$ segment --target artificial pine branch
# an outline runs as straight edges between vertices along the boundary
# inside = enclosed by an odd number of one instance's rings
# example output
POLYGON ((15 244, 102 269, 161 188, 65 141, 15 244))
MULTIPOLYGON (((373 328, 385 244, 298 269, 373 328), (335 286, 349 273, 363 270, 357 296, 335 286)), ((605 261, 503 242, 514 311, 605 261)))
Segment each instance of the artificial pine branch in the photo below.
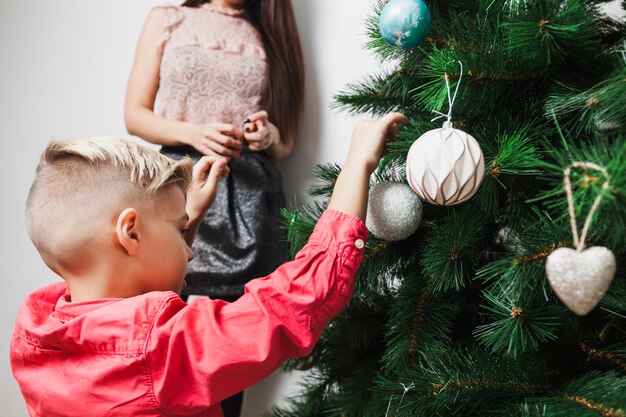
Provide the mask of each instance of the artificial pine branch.
POLYGON ((530 417, 548 416, 553 417, 579 416, 584 417, 626 417, 626 403, 623 398, 626 390, 626 379, 613 372, 609 372, 602 374, 598 372, 592 372, 579 378, 564 386, 557 395, 527 401, 519 406, 519 416, 530 417))
MULTIPOLYGON (((426 0, 433 22, 427 39, 408 51, 385 43, 379 32, 378 17, 387 0, 373 0, 372 13, 365 26, 371 40, 364 46, 381 60, 381 69, 350 84, 336 98, 335 107, 354 114, 380 115, 390 111, 402 111, 409 119, 372 178, 370 186, 387 181, 406 182, 406 157, 411 146, 424 132, 441 127, 441 121, 433 121, 434 111, 447 112, 448 100, 445 77, 453 90, 460 83, 452 117, 455 127, 473 136, 483 149, 486 175, 478 192, 461 206, 443 207, 425 204, 419 229, 405 240, 391 242, 369 236, 352 301, 343 313, 327 327, 310 357, 290 361, 286 369, 309 369, 302 395, 292 400, 288 410, 273 409, 272 417, 509 416, 623 416, 626 402, 626 176, 626 101, 623 58, 626 23, 602 15, 599 6, 604 0, 426 0), (589 161, 606 169, 611 187, 602 188, 607 177, 595 171, 576 169, 571 172, 575 216, 581 224, 598 194, 603 196, 585 243, 609 248, 618 260, 614 280, 597 307, 583 318, 572 314, 557 297, 546 279, 545 260, 555 249, 572 246, 573 238, 563 184, 564 170, 575 161, 589 161)), ((320 199, 315 205, 285 214, 292 254, 303 245, 326 205, 340 167, 329 164, 315 168, 320 182, 310 192, 320 199)))

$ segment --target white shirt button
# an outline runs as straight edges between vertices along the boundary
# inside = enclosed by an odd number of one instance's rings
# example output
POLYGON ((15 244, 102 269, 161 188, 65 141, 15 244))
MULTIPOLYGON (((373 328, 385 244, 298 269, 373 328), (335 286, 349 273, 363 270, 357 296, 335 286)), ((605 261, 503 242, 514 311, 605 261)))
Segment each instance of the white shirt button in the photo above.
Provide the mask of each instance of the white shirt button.
POLYGON ((359 249, 363 249, 365 246, 365 244, 363 240, 361 239, 357 239, 354 243, 357 248, 359 249))

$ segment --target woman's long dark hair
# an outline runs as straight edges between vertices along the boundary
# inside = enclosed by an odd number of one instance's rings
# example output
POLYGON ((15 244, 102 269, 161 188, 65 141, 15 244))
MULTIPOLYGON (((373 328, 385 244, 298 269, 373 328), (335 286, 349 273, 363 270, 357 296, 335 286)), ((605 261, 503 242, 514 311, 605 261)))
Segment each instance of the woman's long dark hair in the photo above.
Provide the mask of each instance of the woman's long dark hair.
MULTIPOLYGON (((259 31, 267 57, 268 69, 268 84, 263 96, 263 106, 268 112, 271 120, 279 129, 283 137, 295 135, 298 122, 303 109, 304 97, 304 67, 300 41, 291 0, 248 0, 246 7, 246 16, 253 26, 259 31)), ((211 0, 187 0, 181 5, 189 7, 197 7, 211 0)))

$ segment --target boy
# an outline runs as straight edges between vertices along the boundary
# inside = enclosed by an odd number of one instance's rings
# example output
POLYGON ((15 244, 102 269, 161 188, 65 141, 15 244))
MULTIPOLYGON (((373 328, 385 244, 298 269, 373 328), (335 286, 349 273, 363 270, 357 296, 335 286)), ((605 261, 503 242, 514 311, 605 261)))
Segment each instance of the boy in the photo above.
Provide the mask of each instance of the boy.
POLYGON ((292 262, 285 263, 269 276, 251 281, 246 287, 246 294, 232 304, 203 297, 187 304, 180 299, 187 263, 193 256, 190 246, 200 221, 214 198, 218 178, 229 173, 224 159, 203 157, 192 170, 190 160, 175 162, 149 149, 124 141, 80 140, 51 143, 44 152, 27 202, 27 222, 29 233, 44 262, 66 282, 50 285, 30 295, 20 310, 11 346, 11 365, 32 416, 222 416, 219 402, 270 374, 288 358, 309 354, 327 322, 343 309, 351 297, 354 277, 361 260, 367 232, 364 225, 370 175, 378 165, 387 137, 395 135, 395 124, 406 122, 401 114, 391 113, 376 121, 362 121, 355 127, 348 155, 338 179, 327 210, 320 218, 308 242, 292 262))

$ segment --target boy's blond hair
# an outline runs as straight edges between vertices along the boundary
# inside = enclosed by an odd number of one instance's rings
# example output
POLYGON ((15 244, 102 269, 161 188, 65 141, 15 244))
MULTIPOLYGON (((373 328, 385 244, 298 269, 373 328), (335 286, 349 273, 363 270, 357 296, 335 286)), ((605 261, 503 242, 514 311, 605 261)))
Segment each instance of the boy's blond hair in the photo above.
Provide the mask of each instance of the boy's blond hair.
POLYGON ((116 200, 134 202, 142 202, 171 184, 179 185, 185 193, 191 181, 192 171, 192 162, 188 157, 177 162, 151 149, 123 139, 108 137, 87 138, 51 141, 43 152, 26 202, 26 222, 29 235, 43 259, 48 265, 61 255, 59 246, 68 247, 67 237, 71 228, 89 228, 90 224, 72 224, 73 217, 98 216, 98 207, 116 200))

